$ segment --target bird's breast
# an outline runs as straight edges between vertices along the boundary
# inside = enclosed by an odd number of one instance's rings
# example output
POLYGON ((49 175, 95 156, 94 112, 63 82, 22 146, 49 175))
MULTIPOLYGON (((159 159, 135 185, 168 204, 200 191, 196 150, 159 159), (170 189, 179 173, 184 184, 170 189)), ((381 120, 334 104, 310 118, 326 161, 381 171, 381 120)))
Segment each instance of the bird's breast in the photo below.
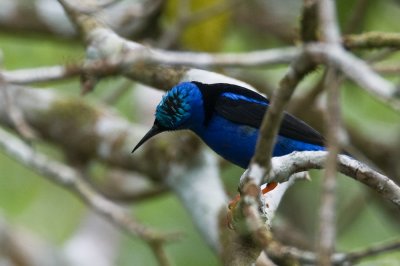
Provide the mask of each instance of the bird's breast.
MULTIPOLYGON (((247 168, 251 159, 254 154, 259 131, 259 129, 250 126, 237 124, 226 119, 218 115, 214 115, 207 126, 202 125, 196 128, 192 129, 208 146, 225 159, 243 168, 247 168)), ((280 156, 288 154, 295 151, 299 151, 312 150, 316 151, 325 149, 324 147, 296 140, 278 135, 275 144, 273 152, 273 156, 280 156)))
POLYGON ((245 125, 239 125, 229 121, 218 115, 214 115, 207 125, 193 130, 198 135, 199 135, 208 146, 225 159, 235 164, 246 169, 254 152, 258 134, 258 129, 245 125))

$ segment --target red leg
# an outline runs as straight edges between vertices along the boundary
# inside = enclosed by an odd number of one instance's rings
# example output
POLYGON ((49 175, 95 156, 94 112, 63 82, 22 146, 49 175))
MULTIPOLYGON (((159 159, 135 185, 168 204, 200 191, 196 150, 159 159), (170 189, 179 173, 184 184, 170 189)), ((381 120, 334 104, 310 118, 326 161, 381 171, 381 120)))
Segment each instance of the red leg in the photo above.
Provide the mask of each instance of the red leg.
MULTIPOLYGON (((240 200, 240 194, 237 194, 229 203, 228 208, 229 208, 227 216, 227 225, 230 229, 234 230, 233 221, 233 217, 232 213, 240 200)), ((272 183, 268 183, 265 188, 263 188, 261 192, 262 192, 263 195, 271 191, 275 188, 277 187, 278 183, 276 182, 270 182, 272 183)))

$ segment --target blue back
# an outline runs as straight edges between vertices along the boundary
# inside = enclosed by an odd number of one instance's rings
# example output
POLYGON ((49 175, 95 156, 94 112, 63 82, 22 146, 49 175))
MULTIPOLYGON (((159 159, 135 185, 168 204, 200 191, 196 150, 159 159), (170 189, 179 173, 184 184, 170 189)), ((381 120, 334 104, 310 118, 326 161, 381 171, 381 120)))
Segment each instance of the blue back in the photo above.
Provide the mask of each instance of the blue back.
MULTIPOLYGON (((243 168, 247 168, 254 153, 259 132, 259 129, 247 126, 238 125, 229 121, 218 115, 214 115, 207 127, 201 127, 194 130, 197 135, 211 148, 222 157, 243 168)), ((310 144, 278 135, 273 152, 273 156, 282 156, 297 151, 304 151, 311 150, 313 151, 324 150, 325 148, 318 145, 310 144)))

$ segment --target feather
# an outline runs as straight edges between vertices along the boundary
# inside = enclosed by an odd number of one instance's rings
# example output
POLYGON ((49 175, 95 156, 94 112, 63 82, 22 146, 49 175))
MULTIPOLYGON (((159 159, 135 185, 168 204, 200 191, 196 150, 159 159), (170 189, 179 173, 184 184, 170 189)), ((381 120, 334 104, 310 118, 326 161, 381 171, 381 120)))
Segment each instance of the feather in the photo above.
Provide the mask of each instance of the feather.
MULTIPOLYGON (((243 125, 247 125, 256 128, 260 128, 264 114, 267 110, 268 106, 267 100, 263 103, 250 99, 245 100, 243 96, 237 99, 232 99, 231 97, 227 97, 222 94, 215 103, 215 110, 219 115, 232 122, 243 125)), ((317 131, 299 119, 285 112, 279 131, 279 135, 300 141, 321 146, 324 146, 324 139, 317 131)))

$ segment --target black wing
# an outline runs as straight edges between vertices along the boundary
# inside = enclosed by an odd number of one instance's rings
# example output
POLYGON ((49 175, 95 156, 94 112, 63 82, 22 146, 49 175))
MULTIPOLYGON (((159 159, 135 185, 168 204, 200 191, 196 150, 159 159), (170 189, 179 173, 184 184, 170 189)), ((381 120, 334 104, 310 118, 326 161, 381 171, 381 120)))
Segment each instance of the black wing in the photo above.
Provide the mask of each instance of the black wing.
MULTIPOLYGON (((265 105, 256 102, 252 102, 242 99, 232 99, 221 95, 215 103, 215 111, 223 117, 235 123, 242 124, 258 128, 260 127, 264 115, 268 107, 268 102, 265 98, 265 105)), ((285 112, 281 126, 279 131, 279 135, 312 144, 324 146, 324 138, 314 129, 301 120, 285 112)))

